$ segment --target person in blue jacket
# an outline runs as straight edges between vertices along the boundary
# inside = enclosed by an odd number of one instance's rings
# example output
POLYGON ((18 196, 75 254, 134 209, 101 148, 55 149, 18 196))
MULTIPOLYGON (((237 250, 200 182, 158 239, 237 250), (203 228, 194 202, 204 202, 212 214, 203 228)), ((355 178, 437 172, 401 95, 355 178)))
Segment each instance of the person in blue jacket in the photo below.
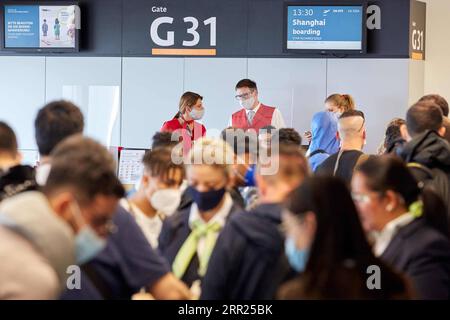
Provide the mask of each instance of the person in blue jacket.
POLYGON ((310 165, 313 171, 315 171, 319 165, 331 155, 337 153, 339 150, 339 141, 337 137, 338 123, 336 115, 328 111, 317 112, 313 117, 311 126, 312 134, 312 139, 307 153, 310 165))
POLYGON ((279 156, 271 159, 278 164, 278 171, 274 174, 264 174, 262 168, 257 169, 256 179, 260 195, 260 205, 248 212, 238 214, 232 217, 220 235, 210 261, 208 270, 202 282, 201 295, 201 300, 212 300, 273 299, 280 284, 285 282, 295 276, 295 272, 291 268, 284 253, 284 236, 281 230, 281 221, 282 203, 291 191, 295 189, 308 174, 308 167, 307 162, 299 147, 280 145, 279 156))

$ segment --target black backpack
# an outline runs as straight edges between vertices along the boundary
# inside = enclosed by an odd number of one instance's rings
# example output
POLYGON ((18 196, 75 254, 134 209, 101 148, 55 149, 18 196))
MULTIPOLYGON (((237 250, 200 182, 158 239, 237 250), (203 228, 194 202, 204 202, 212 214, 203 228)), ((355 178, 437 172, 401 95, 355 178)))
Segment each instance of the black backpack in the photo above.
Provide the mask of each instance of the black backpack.
POLYGON ((440 196, 447 206, 450 204, 450 188, 449 175, 440 169, 436 168, 431 169, 419 163, 412 162, 407 164, 410 171, 418 182, 420 188, 429 187, 433 190, 440 196))
MULTIPOLYGON (((447 213, 446 221, 450 231, 450 177, 447 173, 440 169, 436 168, 431 169, 419 163, 412 162, 407 164, 410 171, 413 175, 417 181, 419 186, 421 189, 425 188, 433 190, 443 201, 443 205, 446 207, 447 213)), ((437 218, 436 221, 440 221, 444 224, 444 219, 437 218)))

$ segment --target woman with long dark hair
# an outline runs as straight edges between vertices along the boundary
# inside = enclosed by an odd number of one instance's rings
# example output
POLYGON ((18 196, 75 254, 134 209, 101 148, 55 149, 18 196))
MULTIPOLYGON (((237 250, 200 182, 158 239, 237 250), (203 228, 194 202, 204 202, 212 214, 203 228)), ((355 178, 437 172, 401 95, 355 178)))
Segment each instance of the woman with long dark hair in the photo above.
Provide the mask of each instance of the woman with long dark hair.
POLYGON ((313 177, 305 180, 301 186, 292 193, 286 204, 286 211, 283 218, 287 233, 286 246, 286 253, 291 266, 299 273, 298 277, 284 285, 279 292, 279 298, 286 299, 406 299, 411 297, 407 282, 399 275, 395 273, 373 254, 361 226, 356 209, 346 185, 339 178, 329 177, 313 177), (378 272, 380 279, 370 278, 373 272, 378 272))
POLYGON ((374 254, 399 271, 403 272, 411 278, 413 286, 420 299, 450 299, 450 244, 448 238, 448 228, 446 212, 446 208, 440 197, 430 189, 421 189, 406 165, 399 158, 392 156, 370 157, 356 169, 352 182, 352 188, 353 196, 358 208, 363 227, 372 240, 374 254))

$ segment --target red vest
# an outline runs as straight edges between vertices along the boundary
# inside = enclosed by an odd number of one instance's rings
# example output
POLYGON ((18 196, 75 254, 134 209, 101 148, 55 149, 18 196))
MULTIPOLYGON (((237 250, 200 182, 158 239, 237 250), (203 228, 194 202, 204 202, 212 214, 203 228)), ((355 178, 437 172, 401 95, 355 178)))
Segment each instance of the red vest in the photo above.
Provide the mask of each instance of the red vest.
POLYGON ((187 128, 187 123, 180 124, 179 120, 176 118, 165 122, 162 127, 160 131, 163 132, 168 132, 175 133, 180 135, 179 140, 181 142, 183 142, 183 149, 185 156, 192 146, 193 142, 201 137, 205 136, 206 132, 206 128, 201 124, 195 121, 194 122, 193 130, 191 133, 187 128))
POLYGON ((232 116, 232 127, 246 130, 250 129, 254 129, 258 133, 261 128, 271 125, 272 121, 272 116, 276 108, 267 106, 261 104, 258 110, 254 116, 252 123, 250 126, 247 119, 246 109, 242 109, 236 112, 232 116))

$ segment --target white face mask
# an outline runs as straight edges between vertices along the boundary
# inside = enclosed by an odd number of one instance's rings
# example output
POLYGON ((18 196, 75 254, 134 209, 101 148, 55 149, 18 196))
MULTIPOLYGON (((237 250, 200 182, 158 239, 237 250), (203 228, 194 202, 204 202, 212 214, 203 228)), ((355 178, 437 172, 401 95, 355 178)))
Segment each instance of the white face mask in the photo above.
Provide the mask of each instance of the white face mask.
POLYGON ((205 111, 205 109, 203 108, 200 110, 193 108, 189 114, 192 119, 195 120, 199 120, 203 118, 205 111))
POLYGON ((155 209, 159 212, 164 214, 168 216, 172 215, 177 209, 181 201, 181 191, 178 189, 162 189, 154 192, 150 199, 150 202, 154 209, 155 209))
POLYGON ((51 170, 51 164, 47 163, 41 165, 36 168, 35 178, 38 185, 41 186, 45 186, 46 183, 51 170))
POLYGON ((240 100, 239 102, 241 107, 246 109, 247 110, 252 110, 255 102, 255 98, 253 97, 251 97, 245 100, 240 100))

